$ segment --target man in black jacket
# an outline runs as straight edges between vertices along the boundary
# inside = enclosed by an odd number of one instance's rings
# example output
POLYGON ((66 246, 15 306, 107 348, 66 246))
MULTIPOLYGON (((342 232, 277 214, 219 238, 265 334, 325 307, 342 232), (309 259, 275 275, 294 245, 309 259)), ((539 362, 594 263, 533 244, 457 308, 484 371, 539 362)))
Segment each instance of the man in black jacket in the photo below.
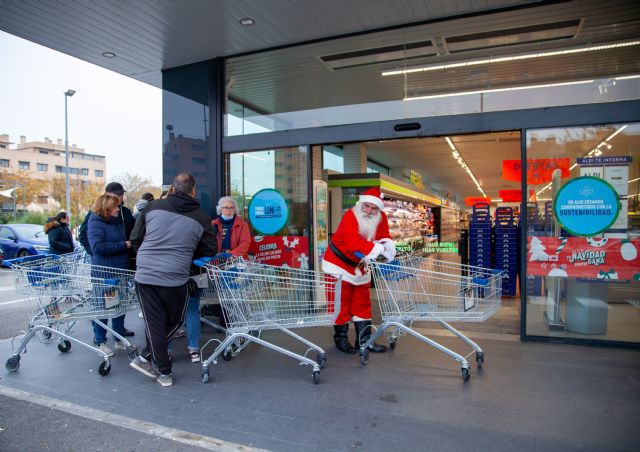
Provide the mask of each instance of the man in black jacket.
POLYGON ((165 199, 156 200, 145 208, 136 222, 130 241, 137 253, 136 287, 146 326, 146 346, 141 355, 131 362, 132 367, 147 376, 154 378, 163 386, 171 386, 173 382, 171 362, 167 350, 168 344, 173 338, 184 320, 189 295, 187 287, 192 260, 204 256, 214 256, 217 251, 217 244, 210 218, 201 208, 196 199, 196 181, 190 173, 181 173, 174 179, 172 193, 165 199))

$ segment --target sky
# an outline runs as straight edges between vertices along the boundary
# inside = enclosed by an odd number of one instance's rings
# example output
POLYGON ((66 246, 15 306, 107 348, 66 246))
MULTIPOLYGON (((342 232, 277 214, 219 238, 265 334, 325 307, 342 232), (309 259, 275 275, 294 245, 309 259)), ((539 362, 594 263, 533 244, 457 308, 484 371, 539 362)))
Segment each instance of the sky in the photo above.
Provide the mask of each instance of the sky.
POLYGON ((0 30, 0 53, 3 63, 0 79, 0 134, 9 134, 13 143, 19 142, 21 134, 27 137, 27 141, 43 141, 46 136, 56 143, 58 138, 64 140, 64 93, 69 89, 75 90, 76 94, 68 99, 68 123, 69 145, 75 144, 90 153, 106 156, 106 177, 108 182, 113 176, 129 172, 149 179, 156 185, 161 185, 162 173, 162 93, 160 89, 6 33, 0 30))

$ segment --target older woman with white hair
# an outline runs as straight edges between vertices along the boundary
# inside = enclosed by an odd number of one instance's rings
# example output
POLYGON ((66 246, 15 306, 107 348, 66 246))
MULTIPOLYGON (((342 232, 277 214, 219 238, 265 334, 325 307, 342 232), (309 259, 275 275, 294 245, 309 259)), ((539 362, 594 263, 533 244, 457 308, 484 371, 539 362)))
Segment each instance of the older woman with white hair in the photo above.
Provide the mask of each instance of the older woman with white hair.
MULTIPOLYGON (((219 253, 227 253, 247 259, 251 239, 249 225, 237 214, 238 208, 237 202, 228 195, 220 199, 216 207, 218 217, 212 222, 216 239, 219 253)), ((196 295, 191 295, 187 306, 186 325, 187 346, 191 361, 195 363, 200 362, 199 346, 200 334, 200 292, 196 295)), ((219 320, 221 325, 225 324, 224 315, 220 309, 219 320)))

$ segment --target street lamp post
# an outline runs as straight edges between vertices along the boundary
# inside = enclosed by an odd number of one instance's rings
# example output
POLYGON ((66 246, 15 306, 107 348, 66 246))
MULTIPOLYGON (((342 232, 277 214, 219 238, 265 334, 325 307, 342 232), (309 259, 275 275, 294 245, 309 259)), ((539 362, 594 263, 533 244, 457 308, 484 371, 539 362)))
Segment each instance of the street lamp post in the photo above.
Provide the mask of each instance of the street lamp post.
POLYGON ((67 99, 75 94, 76 91, 69 89, 65 93, 65 172, 66 178, 65 182, 66 196, 66 211, 68 215, 71 215, 70 204, 70 198, 69 175, 69 162, 68 139, 68 124, 67 103, 67 99))

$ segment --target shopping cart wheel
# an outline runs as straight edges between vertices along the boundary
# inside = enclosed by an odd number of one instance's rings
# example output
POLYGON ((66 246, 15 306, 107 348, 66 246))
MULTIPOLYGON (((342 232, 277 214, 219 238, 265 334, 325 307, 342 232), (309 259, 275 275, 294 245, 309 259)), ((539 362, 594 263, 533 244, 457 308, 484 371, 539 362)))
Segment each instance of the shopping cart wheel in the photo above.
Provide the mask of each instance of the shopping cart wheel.
POLYGON ((58 343, 58 350, 63 353, 64 353, 68 352, 71 348, 71 345, 70 341, 66 340, 64 340, 58 343))
POLYGON ((462 368, 462 377, 465 382, 469 380, 470 378, 470 373, 468 369, 464 368, 462 368))
POLYGON ((393 350, 396 348, 396 339, 394 338, 389 340, 389 347, 392 351, 393 350))
POLYGON ((109 362, 103 361, 100 365, 98 369, 98 371, 101 376, 105 376, 109 374, 111 369, 111 366, 109 362))
POLYGON ((360 351, 360 361, 363 366, 367 365, 369 357, 369 351, 365 349, 364 351, 360 351))
POLYGON ((318 384, 320 379, 320 371, 314 371, 313 374, 313 380, 314 384, 318 384))
POLYGON ((209 372, 207 371, 201 371, 201 379, 202 383, 208 383, 209 379, 209 372))
POLYGON ((476 357, 477 368, 480 369, 482 369, 484 360, 484 356, 480 354, 477 354, 476 357))
POLYGON ((137 349, 134 347, 127 349, 127 353, 128 357, 132 362, 138 355, 137 349))
POLYGON ((325 367, 326 362, 327 358, 326 357, 326 353, 318 353, 316 357, 316 360, 319 365, 321 369, 325 367))
POLYGON ((50 331, 46 330, 42 330, 41 332, 44 340, 47 341, 51 339, 52 334, 50 331))
POLYGON ((6 370, 10 372, 15 372, 19 369, 20 361, 20 357, 18 354, 17 356, 13 356, 6 361, 5 366, 6 370))
POLYGON ((222 354, 221 357, 222 355, 223 360, 228 361, 230 361, 233 357, 232 351, 231 348, 227 348, 222 354))

